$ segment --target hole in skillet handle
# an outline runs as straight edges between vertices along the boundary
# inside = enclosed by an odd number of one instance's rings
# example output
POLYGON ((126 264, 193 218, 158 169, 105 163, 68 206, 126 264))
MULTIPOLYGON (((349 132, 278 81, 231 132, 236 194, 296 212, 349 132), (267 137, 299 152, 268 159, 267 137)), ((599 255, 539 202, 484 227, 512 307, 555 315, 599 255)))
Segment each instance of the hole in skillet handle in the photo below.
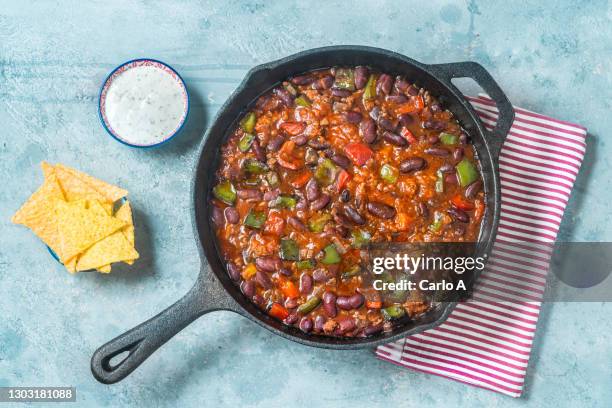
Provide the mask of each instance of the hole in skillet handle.
MULTIPOLYGON (((122 197, 122 198, 116 201, 113 205, 113 214, 128 200, 124 197, 122 197)), ((62 265, 64 265, 61 261, 58 255, 48 246, 46 246, 46 247, 48 251, 55 260, 62 265)), ((88 273, 92 272, 96 272, 96 270, 94 269, 89 269, 91 270, 79 271, 88 273)))
POLYGON ((454 90, 458 95, 462 95, 461 93, 452 82, 453 79, 464 78, 471 78, 482 88, 495 103, 499 113, 496 125, 489 133, 493 136, 488 142, 492 150, 491 154, 498 155, 513 122, 515 113, 512 105, 500 87, 486 69, 476 62, 469 61, 465 62, 427 65, 427 68, 434 73, 437 78, 443 82, 450 88, 454 90))

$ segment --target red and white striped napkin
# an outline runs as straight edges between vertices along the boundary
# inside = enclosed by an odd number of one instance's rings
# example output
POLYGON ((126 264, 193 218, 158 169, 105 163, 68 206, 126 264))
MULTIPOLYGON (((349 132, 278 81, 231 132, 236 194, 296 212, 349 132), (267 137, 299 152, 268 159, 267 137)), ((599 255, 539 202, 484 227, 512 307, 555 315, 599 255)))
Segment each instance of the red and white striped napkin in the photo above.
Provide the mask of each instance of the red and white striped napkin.
MULTIPOLYGON (((445 322, 437 328, 376 348, 377 357, 401 366, 449 378, 516 397, 521 396, 545 286, 552 245, 556 237, 562 217, 586 150, 586 129, 578 125, 558 120, 523 109, 515 107, 515 120, 499 156, 502 198, 500 224, 491 255, 469 301, 460 303, 445 322)), ((468 98, 488 129, 493 129, 498 113, 493 101, 485 95, 468 98)))

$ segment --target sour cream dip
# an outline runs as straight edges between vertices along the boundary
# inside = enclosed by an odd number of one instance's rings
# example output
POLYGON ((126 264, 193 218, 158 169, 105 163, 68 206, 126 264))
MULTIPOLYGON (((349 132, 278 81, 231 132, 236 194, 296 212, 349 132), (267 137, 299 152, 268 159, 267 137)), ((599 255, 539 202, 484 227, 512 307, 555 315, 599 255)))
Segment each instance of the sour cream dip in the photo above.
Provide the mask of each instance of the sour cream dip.
POLYGON ((128 145, 140 147, 148 147, 158 145, 170 139, 180 130, 186 119, 189 106, 189 100, 184 82, 177 72, 167 65, 158 61, 146 59, 129 61, 115 69, 109 76, 103 85, 100 97, 100 116, 104 126, 109 133, 118 140, 128 145))

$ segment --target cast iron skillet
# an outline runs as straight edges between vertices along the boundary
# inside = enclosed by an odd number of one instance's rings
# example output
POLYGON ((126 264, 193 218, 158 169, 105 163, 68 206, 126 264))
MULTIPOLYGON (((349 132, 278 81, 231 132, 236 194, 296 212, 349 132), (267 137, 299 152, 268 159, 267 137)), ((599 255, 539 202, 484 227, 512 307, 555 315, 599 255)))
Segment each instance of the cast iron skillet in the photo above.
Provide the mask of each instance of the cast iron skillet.
POLYGON ((443 322, 454 308, 457 299, 443 303, 429 311, 419 320, 397 328, 393 332, 367 338, 337 338, 304 334, 296 328, 286 326, 266 314, 244 297, 238 288, 229 278, 222 260, 218 255, 209 213, 209 199, 218 162, 220 146, 232 132, 247 108, 260 95, 287 78, 307 71, 339 65, 353 66, 366 65, 391 74, 401 74, 428 90, 453 112, 463 127, 471 136, 481 165, 487 209, 485 213, 477 247, 478 255, 489 253, 497 229, 500 207, 500 193, 497 156, 514 117, 512 105, 487 71, 477 63, 472 62, 426 65, 396 53, 381 49, 361 46, 334 46, 310 50, 253 68, 222 107, 203 140, 192 183, 192 221, 202 261, 199 277, 191 290, 180 300, 156 316, 103 345, 93 354, 91 366, 94 377, 102 383, 115 383, 127 376, 156 350, 177 333, 200 316, 211 311, 224 310, 232 311, 246 317, 278 335, 305 345, 335 349, 347 349, 368 348, 429 329, 443 322), (500 113, 496 127, 490 132, 485 129, 470 105, 450 80, 463 77, 473 78, 496 103, 500 113), (123 353, 128 355, 119 363, 111 364, 110 359, 123 353))

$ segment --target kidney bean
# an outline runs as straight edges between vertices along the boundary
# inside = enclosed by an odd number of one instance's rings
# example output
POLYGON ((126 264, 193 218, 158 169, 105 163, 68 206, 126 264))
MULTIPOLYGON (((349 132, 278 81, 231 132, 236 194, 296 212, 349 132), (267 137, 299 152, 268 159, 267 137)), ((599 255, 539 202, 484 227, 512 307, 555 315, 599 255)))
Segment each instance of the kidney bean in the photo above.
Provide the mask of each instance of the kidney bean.
POLYGON ((323 307, 326 312, 327 315, 332 318, 336 316, 337 314, 336 300, 337 298, 336 296, 333 292, 327 291, 323 294, 322 300, 323 302, 323 307))
POLYGON ((293 106, 294 98, 291 94, 290 92, 283 88, 279 87, 274 89, 273 93, 281 100, 283 104, 289 107, 293 106))
POLYGON ((465 145, 469 143, 469 137, 466 133, 462 132, 459 138, 459 141, 461 145, 465 145))
POLYGON ((322 209, 328 205, 331 199, 330 196, 324 193, 317 199, 311 202, 310 209, 314 211, 317 211, 322 209))
POLYGON ((399 135, 396 135, 398 134, 387 131, 385 132, 384 132, 382 136, 384 140, 396 146, 407 146, 408 144, 407 140, 399 135))
POLYGON ((439 167, 438 171, 442 172, 443 173, 447 173, 453 171, 453 172, 455 171, 455 167, 452 164, 448 163, 444 163, 443 165, 439 167))
POLYGON ((349 218, 345 215, 339 212, 333 215, 333 217, 335 222, 339 225, 345 226, 346 227, 350 227, 353 225, 349 218))
POLYGON ((439 141, 439 136, 435 135, 431 135, 427 137, 427 140, 428 144, 434 145, 438 143, 439 141))
POLYGON ((300 198, 297 203, 295 208, 296 210, 301 211, 306 210, 308 207, 308 200, 304 198, 300 198))
POLYGON ((364 217, 353 207, 347 204, 344 208, 344 212, 347 217, 354 223, 358 225, 364 225, 366 221, 364 217))
POLYGON ((483 184, 481 180, 477 180, 467 186, 464 193, 466 198, 473 199, 483 187, 483 184))
POLYGON ((224 226, 225 222, 224 213, 222 209, 218 207, 213 205, 211 208, 211 218, 215 226, 220 227, 224 226))
POLYGON ((349 229, 342 225, 336 225, 335 228, 334 228, 337 234, 342 237, 348 237, 350 231, 349 230, 349 229))
POLYGON ((332 87, 334 81, 334 77, 330 75, 326 75, 316 80, 313 84, 313 88, 317 90, 323 90, 328 89, 332 87))
POLYGON ((262 194, 259 190, 255 189, 240 189, 242 190, 237 190, 237 196, 242 199, 249 200, 261 200, 262 196, 262 194))
POLYGON ((262 147, 261 146, 258 139, 256 138, 255 138, 252 143, 251 148, 256 157, 259 161, 264 162, 266 161, 266 154, 262 147))
POLYGON ((455 220, 460 222, 467 223, 469 222, 469 215, 463 211, 459 209, 455 208, 451 208, 447 210, 447 213, 455 220))
POLYGON ((238 223, 240 217, 238 211, 233 207, 226 207, 224 211, 225 218, 228 223, 230 224, 234 224, 238 223))
POLYGON ((255 263, 258 270, 265 272, 274 272, 282 266, 281 262, 279 258, 275 256, 264 256, 256 258, 255 263))
POLYGON ((379 91, 387 95, 390 93, 393 86, 394 80, 390 75, 386 74, 381 74, 378 79, 376 88, 377 88, 377 93, 381 93, 379 91))
POLYGON ((297 307, 297 297, 294 297, 290 298, 286 298, 284 302, 284 306, 289 309, 292 309, 297 307))
POLYGON ((315 281, 320 283, 327 282, 331 277, 331 273, 329 273, 326 269, 322 268, 318 268, 313 271, 312 276, 315 281))
POLYGON ((339 327, 338 325, 337 331, 341 334, 345 333, 355 328, 356 324, 354 319, 350 317, 345 317, 347 318, 338 319, 339 327))
POLYGON ((407 94, 411 96, 415 96, 418 95, 419 91, 419 89, 413 85, 410 85, 406 91, 407 94))
POLYGON ((377 120, 380 115, 380 109, 378 106, 374 106, 370 112, 369 111, 369 115, 373 120, 377 120))
POLYGON ((291 79, 291 82, 296 85, 308 85, 314 82, 315 78, 311 75, 303 75, 301 76, 297 76, 291 79))
POLYGON ((338 97, 342 98, 350 96, 352 93, 351 91, 342 89, 333 88, 331 91, 332 95, 338 97))
POLYGON ((287 219, 288 224, 295 229, 299 231, 306 231, 306 227, 297 217, 291 216, 287 219))
POLYGON ((341 309, 344 310, 349 310, 353 309, 353 308, 350 301, 350 297, 346 296, 338 296, 336 300, 336 306, 341 309))
POLYGON ((366 206, 368 212, 377 217, 385 219, 390 219, 396 216, 396 212, 395 208, 386 204, 378 202, 369 202, 366 206))
POLYGON ((407 102, 407 97, 403 95, 390 95, 386 97, 386 101, 389 102, 391 102, 397 104, 401 104, 407 102))
POLYGON ((263 200, 266 201, 271 201, 276 199, 280 195, 280 191, 277 187, 276 189, 266 191, 263 195, 263 200))
POLYGON ((398 116, 399 122, 402 126, 408 126, 414 122, 414 117, 408 113, 405 113, 398 116))
POLYGON ((308 333, 312 330, 313 326, 313 322, 311 318, 307 317, 303 317, 300 321, 299 326, 300 330, 301 330, 306 333, 308 333))
POLYGON ((453 172, 446 175, 444 180, 446 181, 444 182, 450 185, 454 185, 458 184, 457 176, 455 171, 453 171, 453 172))
POLYGON ((364 88, 367 83, 369 74, 369 71, 367 67, 361 66, 359 66, 355 68, 354 75, 354 81, 356 89, 360 89, 364 88))
POLYGON ((360 293, 357 293, 349 297, 349 302, 351 306, 353 309, 357 309, 361 307, 365 301, 365 297, 360 293))
POLYGON ((282 135, 278 135, 274 137, 268 142, 267 149, 270 151, 275 152, 279 150, 283 143, 284 143, 285 139, 282 135))
POLYGON ((360 123, 360 132, 361 136, 366 143, 373 143, 376 139, 377 136, 376 131, 376 125, 373 119, 367 118, 360 123))
POLYGON ((422 126, 423 128, 432 130, 441 131, 445 129, 446 127, 446 123, 441 121, 432 120, 428 120, 423 122, 422 126))
POLYGON ((320 195, 320 191, 317 182, 314 178, 310 179, 311 180, 306 184, 305 189, 306 198, 310 201, 316 200, 319 196, 320 195))
POLYGON ((384 129, 388 131, 394 131, 396 127, 392 121, 387 118, 380 116, 379 115, 378 121, 378 125, 384 129))
POLYGON ((259 269, 256 273, 255 278, 256 282, 262 287, 267 290, 268 289, 272 286, 272 283, 269 276, 264 272, 260 271, 259 269))
POLYGON ((457 162, 461 161, 462 157, 463 159, 464 153, 463 148, 462 148, 459 147, 454 149, 452 155, 454 160, 457 162))
POLYGON ((323 328, 327 320, 327 318, 326 317, 322 315, 318 315, 315 319, 314 324, 314 329, 317 331, 323 331, 323 328))
POLYGON ((429 212, 427 205, 423 202, 420 202, 418 205, 418 209, 419 215, 423 217, 424 218, 428 218, 429 212))
POLYGON ((316 150, 323 150, 329 148, 329 143, 325 141, 322 137, 318 137, 318 138, 311 139, 308 141, 308 145, 316 150))
MULTIPOLYGON (((294 312, 288 315, 286 319, 285 317, 284 323, 288 325, 292 325, 298 322, 299 318, 299 315, 295 312, 294 312)), ((292 299, 292 301, 295 301, 295 299, 292 299)), ((285 307, 287 307, 286 304, 285 307)))
POLYGON ((332 161, 339 166, 346 169, 350 166, 350 160, 345 156, 341 154, 337 153, 330 157, 332 161))
POLYGON ((383 324, 377 324, 373 325, 370 325, 365 328, 363 332, 365 336, 369 336, 374 335, 380 333, 383 329, 383 324))
POLYGON ((252 280, 247 280, 249 281, 244 281, 240 284, 240 288, 243 294, 248 297, 251 298, 255 293, 256 288, 255 286, 255 282, 252 280))
POLYGON ((346 203, 347 202, 350 200, 350 191, 347 189, 343 189, 340 194, 340 197, 341 201, 346 203))
POLYGON ((232 280, 236 282, 240 280, 241 276, 239 268, 236 264, 232 262, 228 262, 227 267, 228 274, 232 280))
POLYGON ((267 300, 263 298, 264 297, 258 294, 256 294, 252 296, 252 301, 257 305, 258 305, 263 308, 264 307, 266 306, 267 302, 267 300))
POLYGON ((399 168, 401 173, 408 173, 416 171, 421 170, 426 167, 427 163, 425 159, 418 157, 412 157, 414 158, 407 159, 401 162, 399 168))
POLYGON ((313 285, 313 277, 306 273, 303 273, 300 278, 300 292, 305 295, 309 295, 312 291, 313 285))
POLYGON ((403 93, 407 90, 410 85, 403 77, 399 76, 397 76, 395 80, 394 89, 399 93, 403 93))
POLYGON ((308 142, 308 138, 307 136, 302 134, 302 135, 295 136, 290 139, 291 140, 298 146, 302 146, 306 144, 308 142))
POLYGON ((362 117, 361 113, 354 111, 348 111, 343 114, 343 117, 346 122, 356 124, 361 122, 362 118, 362 117))
POLYGON ((435 148, 431 147, 433 148, 428 148, 424 150, 425 153, 434 156, 442 157, 446 157, 450 155, 449 151, 443 148, 435 148))

